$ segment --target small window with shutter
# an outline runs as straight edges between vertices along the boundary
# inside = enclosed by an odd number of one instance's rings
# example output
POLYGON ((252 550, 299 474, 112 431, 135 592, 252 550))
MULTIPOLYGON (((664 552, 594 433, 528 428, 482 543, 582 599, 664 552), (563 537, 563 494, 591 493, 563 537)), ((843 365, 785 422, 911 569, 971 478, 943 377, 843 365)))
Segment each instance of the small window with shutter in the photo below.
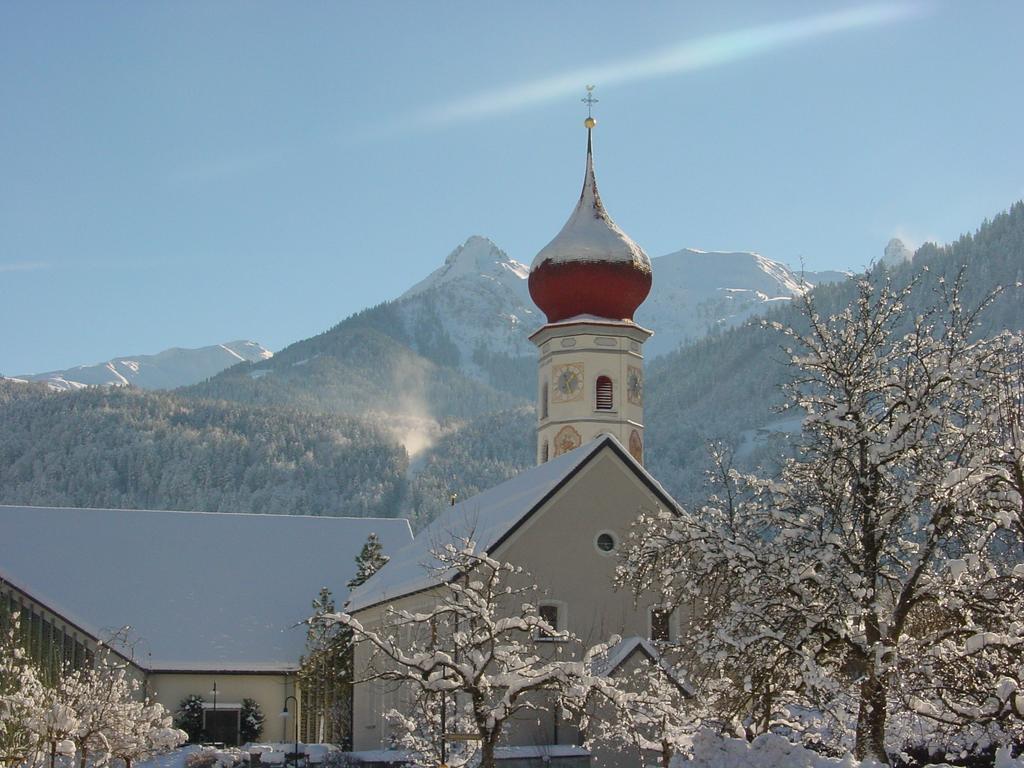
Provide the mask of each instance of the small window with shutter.
POLYGON ((601 376, 597 378, 596 387, 596 410, 613 410, 613 387, 611 379, 607 376, 601 376))

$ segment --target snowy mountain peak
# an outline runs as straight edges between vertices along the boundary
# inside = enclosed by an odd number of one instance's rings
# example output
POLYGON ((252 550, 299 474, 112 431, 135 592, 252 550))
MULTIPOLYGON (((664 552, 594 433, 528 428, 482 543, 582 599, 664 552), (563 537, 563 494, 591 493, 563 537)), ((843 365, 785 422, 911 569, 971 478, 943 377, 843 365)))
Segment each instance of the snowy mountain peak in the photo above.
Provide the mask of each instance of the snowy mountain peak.
POLYGON ((767 258, 755 252, 706 251, 687 248, 651 260, 654 277, 652 292, 636 316, 640 323, 655 330, 656 334, 644 349, 651 358, 675 349, 681 342, 701 338, 712 330, 738 325, 753 315, 762 312, 774 303, 788 301, 806 291, 815 278, 812 274, 804 278, 782 263, 767 258))
POLYGON ((54 390, 67 391, 90 386, 134 386, 146 389, 169 389, 199 382, 239 362, 257 362, 272 357, 273 353, 257 342, 245 340, 237 340, 195 349, 172 348, 153 355, 134 355, 115 358, 105 362, 62 370, 22 376, 23 380, 44 381, 54 390))
POLYGON ((401 299, 408 298, 450 282, 464 278, 483 278, 495 279, 511 286, 515 291, 524 290, 516 283, 525 283, 529 270, 527 266, 511 258, 488 238, 473 235, 449 254, 443 265, 402 294, 401 299))
POLYGON ((885 248, 882 263, 888 266, 898 266, 911 261, 913 257, 912 251, 907 247, 903 241, 898 238, 891 238, 885 248))

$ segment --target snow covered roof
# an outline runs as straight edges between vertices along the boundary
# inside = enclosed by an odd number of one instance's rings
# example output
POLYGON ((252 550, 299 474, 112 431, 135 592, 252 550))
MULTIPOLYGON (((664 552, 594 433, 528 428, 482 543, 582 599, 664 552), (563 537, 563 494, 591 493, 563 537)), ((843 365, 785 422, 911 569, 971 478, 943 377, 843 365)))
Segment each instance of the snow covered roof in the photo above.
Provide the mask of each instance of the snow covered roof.
POLYGON ((322 586, 331 587, 340 605, 356 569, 355 558, 371 532, 378 534, 386 553, 393 554, 413 538, 405 519, 358 518, 7 506, 0 505, 0 577, 96 638, 105 639, 112 631, 129 624, 136 639, 134 660, 150 670, 271 671, 296 668, 305 643, 305 629, 295 625, 309 615, 311 602, 322 586))
POLYGON ((643 250, 615 224, 603 205, 598 191, 594 169, 592 150, 592 133, 588 129, 588 138, 585 179, 579 202, 558 235, 537 254, 530 268, 535 271, 544 262, 560 263, 571 262, 606 262, 631 263, 649 274, 651 267, 650 260, 643 250))
POLYGON ((454 571, 438 572, 440 565, 432 552, 463 537, 474 540, 478 551, 491 553, 514 531, 603 449, 614 451, 670 508, 676 508, 676 502, 642 466, 636 462, 613 436, 604 434, 575 449, 530 469, 507 481, 449 508, 418 534, 412 542, 392 555, 390 562, 365 583, 352 591, 346 610, 355 612, 432 587, 454 575, 454 571))
POLYGON ((670 663, 665 660, 655 643, 648 639, 636 636, 631 636, 623 639, 609 649, 605 655, 595 660, 594 667, 594 672, 599 675, 606 676, 612 675, 630 658, 636 653, 641 653, 660 668, 666 675, 685 695, 690 696, 694 694, 693 688, 685 679, 681 677, 670 663))

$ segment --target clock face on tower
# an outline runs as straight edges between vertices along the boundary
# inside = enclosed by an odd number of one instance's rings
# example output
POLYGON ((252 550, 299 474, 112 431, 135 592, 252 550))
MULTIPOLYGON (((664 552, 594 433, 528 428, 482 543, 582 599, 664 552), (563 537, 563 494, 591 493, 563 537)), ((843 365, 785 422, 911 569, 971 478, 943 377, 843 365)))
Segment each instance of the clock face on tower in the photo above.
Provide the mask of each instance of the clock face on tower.
POLYGON ((571 363, 553 366, 552 372, 553 384, 552 400, 556 402, 566 402, 580 399, 583 392, 583 380, 584 368, 582 363, 571 363))
POLYGON ((633 366, 628 366, 627 379, 627 393, 628 401, 635 405, 643 405, 643 373, 641 368, 633 366))

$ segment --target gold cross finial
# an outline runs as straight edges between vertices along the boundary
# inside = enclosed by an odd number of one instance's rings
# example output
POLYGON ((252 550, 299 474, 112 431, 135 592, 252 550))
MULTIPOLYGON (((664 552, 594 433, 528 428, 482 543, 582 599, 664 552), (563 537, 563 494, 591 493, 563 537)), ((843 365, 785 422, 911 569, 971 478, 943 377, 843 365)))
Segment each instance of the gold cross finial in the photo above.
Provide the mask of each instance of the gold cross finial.
POLYGON ((597 121, 592 117, 592 109, 594 104, 598 103, 599 100, 593 96, 594 85, 586 85, 587 95, 580 101, 588 106, 588 116, 585 120, 584 123, 587 128, 591 129, 595 126, 597 121))

